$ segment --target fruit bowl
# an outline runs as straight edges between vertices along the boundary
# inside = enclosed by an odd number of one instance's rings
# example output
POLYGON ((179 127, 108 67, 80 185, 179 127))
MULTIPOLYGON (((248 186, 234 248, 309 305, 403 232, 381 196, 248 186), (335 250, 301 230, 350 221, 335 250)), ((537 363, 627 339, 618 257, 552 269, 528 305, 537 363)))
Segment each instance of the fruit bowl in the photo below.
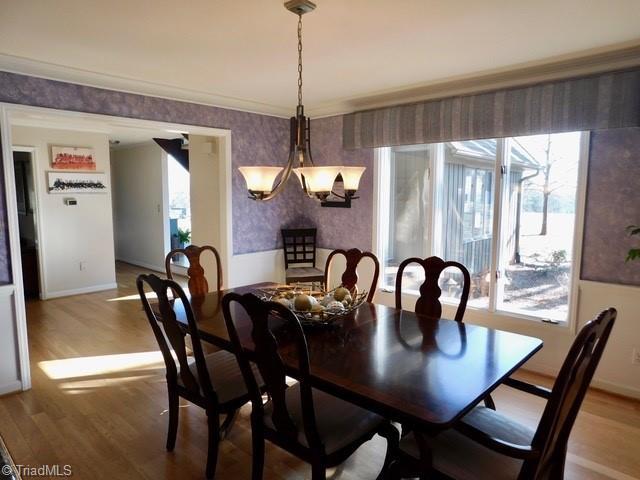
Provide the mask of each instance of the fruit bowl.
POLYGON ((310 327, 327 326, 353 312, 365 302, 367 295, 366 291, 358 292, 353 295, 344 287, 340 287, 327 291, 304 289, 297 286, 284 285, 261 289, 256 292, 259 297, 266 301, 274 301, 280 303, 290 309, 296 316, 303 326, 310 327))

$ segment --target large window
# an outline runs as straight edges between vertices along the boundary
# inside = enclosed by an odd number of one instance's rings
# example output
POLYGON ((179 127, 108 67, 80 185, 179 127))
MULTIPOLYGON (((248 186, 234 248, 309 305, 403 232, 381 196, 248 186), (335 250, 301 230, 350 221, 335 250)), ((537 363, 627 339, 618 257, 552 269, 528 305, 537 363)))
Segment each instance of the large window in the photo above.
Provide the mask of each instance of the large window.
MULTIPOLYGON (((406 258, 435 255, 464 264, 472 276, 469 306, 514 313, 560 322, 567 320, 569 310, 575 221, 576 217, 581 134, 577 132, 502 139, 477 140, 397 147, 380 149, 380 203, 390 208, 380 208, 379 229, 384 268, 383 284, 393 288, 398 264, 406 258)), ((442 274, 441 285, 444 300, 458 298, 462 289, 462 277, 453 269, 442 274)), ((417 291, 425 278, 420 267, 406 269, 403 281, 403 291, 417 291)))

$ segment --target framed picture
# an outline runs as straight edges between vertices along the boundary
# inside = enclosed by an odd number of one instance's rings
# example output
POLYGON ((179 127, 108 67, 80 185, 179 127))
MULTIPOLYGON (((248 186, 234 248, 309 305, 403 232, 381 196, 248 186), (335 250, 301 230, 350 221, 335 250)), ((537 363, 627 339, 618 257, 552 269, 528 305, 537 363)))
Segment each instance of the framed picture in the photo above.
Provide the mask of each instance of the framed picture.
POLYGON ((66 147, 52 146, 51 149, 52 156, 51 167, 58 170, 81 170, 96 171, 96 164, 94 158, 94 151, 92 148, 74 147, 66 147))
POLYGON ((105 173, 99 172, 71 172, 47 171, 48 189, 50 194, 63 193, 108 193, 107 177, 105 173))

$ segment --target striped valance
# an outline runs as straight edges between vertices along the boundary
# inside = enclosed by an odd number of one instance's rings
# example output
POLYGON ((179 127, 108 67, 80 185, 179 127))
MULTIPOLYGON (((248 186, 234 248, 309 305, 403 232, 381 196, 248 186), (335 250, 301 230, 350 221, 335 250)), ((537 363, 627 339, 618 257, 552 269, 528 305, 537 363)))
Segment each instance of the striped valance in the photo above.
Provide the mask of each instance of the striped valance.
POLYGON ((343 124, 343 145, 348 149, 441 142, 445 141, 501 137, 640 126, 640 69, 612 72, 585 77, 556 81, 477 94, 452 97, 352 113, 345 116, 343 124))

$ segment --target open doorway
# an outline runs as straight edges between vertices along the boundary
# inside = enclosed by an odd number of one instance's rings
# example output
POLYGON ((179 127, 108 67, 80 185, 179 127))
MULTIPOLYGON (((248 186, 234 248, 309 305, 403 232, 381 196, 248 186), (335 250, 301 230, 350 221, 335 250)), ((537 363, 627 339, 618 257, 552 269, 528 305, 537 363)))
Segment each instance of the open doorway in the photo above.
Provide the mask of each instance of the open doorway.
POLYGON ((16 147, 13 151, 13 157, 16 192, 16 200, 19 231, 22 274, 24 288, 23 292, 25 299, 40 298, 40 275, 38 241, 37 202, 34 172, 35 166, 33 149, 16 147))
MULTIPOLYGON (((5 162, 11 258, 13 266, 25 265, 25 271, 14 268, 14 283, 3 287, 12 291, 10 312, 16 324, 20 380, 15 388, 31 388, 30 366, 41 362, 56 361, 72 356, 87 358, 121 353, 116 338, 122 322, 112 315, 125 303, 139 308, 139 300, 135 294, 135 277, 151 269, 117 263, 115 249, 116 235, 113 201, 121 181, 113 173, 111 160, 115 151, 145 144, 154 145, 161 158, 155 169, 145 171, 131 186, 140 192, 150 184, 150 171, 158 173, 160 195, 145 213, 148 218, 158 217, 160 228, 153 233, 149 242, 129 242, 139 251, 147 251, 151 245, 159 244, 159 260, 151 270, 164 273, 164 256, 171 248, 169 156, 154 142, 154 138, 177 139, 194 139, 193 160, 187 195, 197 195, 202 208, 192 211, 191 199, 178 220, 181 229, 192 231, 190 242, 214 245, 221 252, 223 271, 228 271, 231 254, 231 161, 230 132, 226 130, 68 112, 0 104, 0 118, 8 121, 1 126, 3 158, 13 158, 12 145, 18 151, 25 149, 24 154, 16 152, 16 162, 5 162), (56 161, 56 152, 68 150, 84 158, 79 168, 62 168, 56 161), (115 334, 111 341, 94 342, 93 321, 115 334), (28 349, 27 333, 34 345, 47 336, 56 342, 56 349, 28 349), (35 298, 25 310, 23 291, 35 298), (35 262, 34 276, 27 272, 26 267, 34 263, 27 258, 30 253, 35 262), (55 340, 49 333, 63 324, 61 335, 55 340), (31 216, 31 225, 25 221, 31 216)), ((132 211, 141 203, 131 200, 124 208, 132 211)))

